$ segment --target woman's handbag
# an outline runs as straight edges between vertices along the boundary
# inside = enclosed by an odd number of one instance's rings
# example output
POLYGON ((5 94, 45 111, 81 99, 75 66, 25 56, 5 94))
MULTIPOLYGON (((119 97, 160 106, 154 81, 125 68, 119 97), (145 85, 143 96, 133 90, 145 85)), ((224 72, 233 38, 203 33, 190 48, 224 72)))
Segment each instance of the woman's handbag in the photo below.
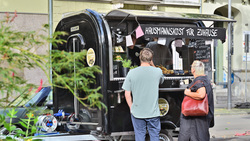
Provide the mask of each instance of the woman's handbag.
MULTIPOLYGON (((182 103, 182 114, 185 116, 206 116, 208 114, 209 110, 207 94, 206 93, 204 99, 200 100, 196 100, 188 96, 185 96, 182 103)), ((204 83, 202 81, 198 80, 190 87, 190 89, 196 84, 200 82, 200 83, 204 83)))

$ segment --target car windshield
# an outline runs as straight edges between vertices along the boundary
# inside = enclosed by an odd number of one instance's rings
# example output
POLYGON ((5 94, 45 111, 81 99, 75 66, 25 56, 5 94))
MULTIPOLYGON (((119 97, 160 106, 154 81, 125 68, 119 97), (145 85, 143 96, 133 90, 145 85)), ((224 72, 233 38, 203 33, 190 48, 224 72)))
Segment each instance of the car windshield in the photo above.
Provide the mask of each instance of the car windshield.
POLYGON ((32 90, 31 92, 27 93, 25 92, 20 95, 9 104, 8 107, 12 107, 23 106, 29 104, 29 105, 33 103, 31 102, 35 103, 33 101, 37 100, 39 98, 43 91, 43 89, 37 93, 35 91, 37 90, 32 90))
POLYGON ((50 89, 46 88, 44 88, 32 98, 25 104, 25 107, 34 106, 42 106, 47 100, 48 99, 51 97, 47 95, 53 95, 50 93, 52 93, 50 89))

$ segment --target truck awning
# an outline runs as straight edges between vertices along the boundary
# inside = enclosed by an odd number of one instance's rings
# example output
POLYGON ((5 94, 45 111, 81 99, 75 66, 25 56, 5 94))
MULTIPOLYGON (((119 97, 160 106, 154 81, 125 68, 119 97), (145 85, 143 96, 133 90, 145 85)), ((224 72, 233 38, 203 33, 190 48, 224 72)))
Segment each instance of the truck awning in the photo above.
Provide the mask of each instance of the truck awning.
POLYGON ((106 14, 105 18, 108 19, 122 19, 126 17, 128 18, 132 18, 136 17, 141 20, 145 19, 149 20, 149 19, 176 20, 180 20, 199 21, 210 21, 229 22, 236 22, 236 21, 225 17, 213 14, 204 14, 186 13, 167 12, 161 11, 148 11, 138 10, 134 10, 116 9, 118 10, 113 10, 106 14))

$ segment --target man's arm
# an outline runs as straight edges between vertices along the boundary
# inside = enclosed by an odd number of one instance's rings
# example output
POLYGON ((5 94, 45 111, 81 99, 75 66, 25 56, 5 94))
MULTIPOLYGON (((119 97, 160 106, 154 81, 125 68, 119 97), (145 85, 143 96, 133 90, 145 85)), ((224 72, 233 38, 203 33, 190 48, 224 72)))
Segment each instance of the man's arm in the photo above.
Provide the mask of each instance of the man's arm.
POLYGON ((126 91, 125 89, 125 98, 128 105, 131 111, 132 102, 131 91, 126 91))

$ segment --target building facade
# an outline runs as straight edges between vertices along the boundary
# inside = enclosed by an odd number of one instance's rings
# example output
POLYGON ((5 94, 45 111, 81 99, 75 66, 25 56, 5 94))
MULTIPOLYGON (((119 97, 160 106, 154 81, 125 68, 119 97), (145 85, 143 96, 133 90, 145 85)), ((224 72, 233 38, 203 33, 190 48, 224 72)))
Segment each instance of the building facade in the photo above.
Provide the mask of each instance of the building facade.
POLYGON ((201 0, 53 0, 53 25, 54 29, 55 27, 65 13, 67 13, 79 11, 86 9, 91 9, 101 13, 106 13, 114 9, 118 9, 118 8, 122 9, 153 10, 166 11, 171 12, 175 12, 196 13, 200 13, 201 4, 201 0))
MULTIPOLYGON (((250 95, 246 95, 249 91, 250 86, 248 80, 249 82, 249 75, 250 62, 249 64, 250 59, 245 59, 246 55, 244 47, 245 39, 245 33, 249 33, 250 29, 249 20, 250 4, 250 0, 232 0, 231 7, 231 18, 237 21, 236 23, 233 23, 232 42, 232 53, 231 59, 232 65, 231 69, 234 74, 232 86, 232 95, 236 97, 240 98, 239 102, 243 102, 248 99, 250 99, 250 95), (247 74, 246 72, 246 68, 248 68, 247 74)), ((214 56, 215 68, 215 81, 219 84, 224 84, 220 82, 227 82, 228 62, 228 43, 226 39, 226 43, 222 44, 216 41, 214 50, 215 54, 214 56)), ((224 16, 228 18, 228 0, 204 0, 202 4, 202 13, 207 14, 215 14, 224 16)), ((228 25, 225 23, 220 25, 221 27, 228 28, 228 25)), ((250 56, 248 52, 247 54, 248 58, 250 56)))
MULTIPOLYGON (((43 24, 48 24, 49 10, 49 1, 52 2, 53 29, 54 29, 65 13, 80 11, 86 9, 91 9, 102 13, 106 13, 111 10, 120 8, 125 9, 152 10, 165 11, 169 12, 192 13, 215 14, 227 17, 228 15, 227 9, 228 5, 228 0, 35 0, 24 0, 20 1, 16 0, 0 0, 0 18, 4 18, 6 12, 13 13, 16 9, 18 16, 13 23, 13 27, 19 30, 28 31, 36 30, 42 27, 43 24)), ((250 5, 249 0, 232 0, 232 18, 238 22, 233 24, 233 45, 232 66, 232 70, 234 73, 234 83, 232 83, 232 95, 240 97, 245 97, 245 90, 250 91, 247 89, 250 85, 245 88, 245 81, 250 79, 245 77, 245 70, 249 64, 250 58, 246 62, 243 58, 247 55, 244 51, 244 34, 250 32, 248 13, 250 5)), ((214 71, 213 80, 216 84, 220 84, 224 85, 227 80, 228 60, 227 62, 228 44, 227 42, 223 44, 219 41, 215 40, 213 48, 213 65, 214 71)), ((36 69, 34 70, 25 70, 20 74, 24 75, 27 80, 32 83, 39 84, 42 78, 46 84, 48 84, 48 80, 41 70, 36 69)), ((37 50, 37 53, 48 53, 49 45, 37 50)), ((227 29, 227 23, 214 23, 218 26, 223 27, 227 29)), ((213 24, 209 22, 205 24, 209 26, 213 24)))
MULTIPOLYGON (((44 0, 14 0, 0 0, 0 19, 3 20, 6 16, 7 12, 10 16, 14 16, 14 13, 16 10, 17 16, 14 21, 10 23, 12 27, 14 30, 27 31, 36 31, 42 28, 44 24, 48 24, 48 1, 44 0)), ((19 76, 23 76, 30 83, 32 83, 38 85, 40 84, 40 80, 42 79, 44 83, 44 85, 49 85, 48 80, 45 74, 41 69, 37 68, 31 70, 27 68, 17 73, 19 76)), ((46 45, 44 45, 35 50, 35 53, 40 54, 47 54, 50 48, 46 45)))
MULTIPOLYGON (((53 21, 53 29, 54 29, 65 13, 80 11, 86 9, 91 9, 97 11, 101 13, 106 13, 111 10, 120 8, 127 9, 149 10, 172 11, 186 12, 193 13, 199 13, 200 9, 201 1, 199 0, 34 0, 21 0, 23 1, 15 0, 0 0, 0 18, 4 19, 6 15, 6 12, 13 16, 14 11, 17 11, 17 16, 13 22, 11 23, 13 28, 18 30, 25 31, 35 31, 41 29, 43 25, 49 23, 49 2, 52 1, 53 21)), ((36 68, 31 70, 25 69, 18 74, 23 76, 31 83, 39 85, 42 78, 44 85, 49 85, 48 79, 41 69, 36 68)), ((35 52, 38 54, 48 54, 49 49, 49 45, 41 47, 35 52)))

